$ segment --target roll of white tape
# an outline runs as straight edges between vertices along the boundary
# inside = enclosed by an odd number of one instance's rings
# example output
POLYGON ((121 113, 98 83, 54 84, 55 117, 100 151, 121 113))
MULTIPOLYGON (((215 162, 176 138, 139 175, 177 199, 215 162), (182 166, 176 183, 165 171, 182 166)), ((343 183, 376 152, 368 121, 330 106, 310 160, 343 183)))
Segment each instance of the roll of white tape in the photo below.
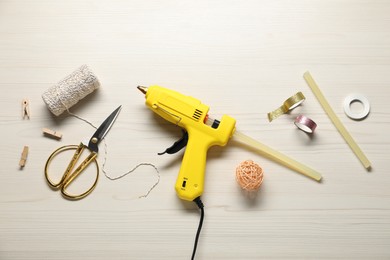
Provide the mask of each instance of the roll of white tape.
POLYGON ((351 118, 352 119, 359 120, 363 119, 369 114, 370 110, 370 105, 368 99, 364 96, 360 94, 350 94, 345 98, 344 103, 344 110, 347 116, 351 118), (351 104, 354 102, 358 102, 362 104, 364 109, 358 112, 355 112, 351 110, 351 104))

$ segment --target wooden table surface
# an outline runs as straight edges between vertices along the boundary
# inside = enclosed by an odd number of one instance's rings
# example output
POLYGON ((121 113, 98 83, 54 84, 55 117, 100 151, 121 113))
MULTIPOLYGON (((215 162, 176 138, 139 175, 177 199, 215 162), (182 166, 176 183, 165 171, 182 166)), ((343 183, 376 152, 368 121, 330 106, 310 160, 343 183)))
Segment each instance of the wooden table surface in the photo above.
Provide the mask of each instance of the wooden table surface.
MULTIPOLYGON (((180 130, 152 113, 144 104, 144 98, 135 86, 160 85, 197 98, 210 107, 210 115, 217 119, 227 114, 237 119, 237 129, 281 152, 315 169, 323 175, 323 181, 318 183, 257 154, 232 141, 225 147, 212 147, 208 154, 205 189, 202 199, 205 205, 205 219, 199 242, 196 259, 390 259, 390 174, 389 170, 390 122, 389 103, 390 89, 390 2, 377 0, 339 1, 268 1, 203 1, 138 1, 128 0, 106 1, 54 1, 0 0, 0 128, 2 139, 0 181, 0 259, 190 259, 200 213, 193 203, 180 200, 176 195, 174 186, 184 151, 171 155, 157 156, 180 137, 180 130), (122 104, 122 111, 100 148, 98 163, 110 177, 120 176, 141 163, 151 163, 157 167, 160 177, 158 184, 146 198, 141 198, 159 179, 154 167, 143 166, 115 181, 109 180, 101 170, 97 188, 86 199, 70 202, 48 186, 44 177, 44 165, 51 152, 62 145, 79 143, 95 131, 90 125, 66 113, 57 117, 50 113, 41 98, 42 93, 83 64, 87 64, 100 80, 101 87, 69 110, 96 125, 118 106, 122 104), (303 79, 304 71, 310 71, 335 112, 371 162, 372 170, 367 172, 336 129, 303 79), (264 169, 264 181, 256 195, 251 197, 241 191, 235 180, 235 167, 247 158, 254 161, 264 169), (370 115, 362 121, 353 121, 344 114, 343 101, 350 93, 361 93, 369 100, 371 107, 370 115), (267 121, 267 113, 277 108, 286 98, 301 90, 307 98, 303 105, 271 122, 267 121), (293 120, 300 113, 312 118, 319 125, 311 137, 294 127, 293 120), (43 136, 41 130, 45 127, 64 133, 60 141, 43 136), (21 102, 26 97, 30 102, 31 119, 23 119, 21 102), (22 170, 18 164, 24 145, 30 146, 26 166, 22 170)), ((354 103, 352 109, 359 110, 361 105, 354 103)))

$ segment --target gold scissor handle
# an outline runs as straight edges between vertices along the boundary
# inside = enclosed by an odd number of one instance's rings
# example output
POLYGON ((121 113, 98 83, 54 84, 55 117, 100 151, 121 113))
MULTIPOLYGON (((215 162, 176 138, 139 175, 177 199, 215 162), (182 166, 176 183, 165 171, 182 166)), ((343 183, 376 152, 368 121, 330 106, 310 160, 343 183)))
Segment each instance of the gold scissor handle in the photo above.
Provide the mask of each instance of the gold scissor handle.
POLYGON ((83 198, 89 194, 96 186, 98 181, 99 175, 99 167, 96 159, 97 153, 92 151, 87 158, 82 161, 80 165, 72 173, 72 171, 78 160, 80 156, 86 147, 84 144, 80 143, 79 145, 69 145, 63 146, 54 151, 49 157, 45 165, 45 176, 48 183, 53 189, 61 189, 61 193, 65 198, 75 200, 83 198), (83 171, 91 162, 95 162, 97 169, 96 174, 96 178, 94 182, 90 188, 86 191, 80 194, 71 194, 67 192, 67 188, 83 171), (61 179, 58 183, 54 183, 50 178, 48 173, 48 169, 50 164, 54 157, 63 152, 69 150, 76 150, 61 179))

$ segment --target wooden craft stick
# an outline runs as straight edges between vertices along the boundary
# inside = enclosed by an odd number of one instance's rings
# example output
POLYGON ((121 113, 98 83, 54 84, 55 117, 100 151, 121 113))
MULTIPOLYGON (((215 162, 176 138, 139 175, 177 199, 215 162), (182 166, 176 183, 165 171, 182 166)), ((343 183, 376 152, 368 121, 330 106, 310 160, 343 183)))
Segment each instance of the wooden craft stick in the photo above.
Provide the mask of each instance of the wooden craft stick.
POLYGON ((53 130, 47 128, 43 128, 42 130, 44 135, 47 136, 52 137, 50 138, 58 139, 58 140, 62 138, 62 134, 53 130))
POLYGON ((21 167, 24 167, 26 163, 28 155, 29 148, 28 146, 24 146, 21 156, 19 163, 20 168, 21 167))
POLYGON ((332 109, 327 101, 309 72, 305 72, 303 76, 309 86, 318 100, 321 105, 339 132, 353 151, 365 168, 369 170, 371 167, 371 163, 354 140, 332 109))

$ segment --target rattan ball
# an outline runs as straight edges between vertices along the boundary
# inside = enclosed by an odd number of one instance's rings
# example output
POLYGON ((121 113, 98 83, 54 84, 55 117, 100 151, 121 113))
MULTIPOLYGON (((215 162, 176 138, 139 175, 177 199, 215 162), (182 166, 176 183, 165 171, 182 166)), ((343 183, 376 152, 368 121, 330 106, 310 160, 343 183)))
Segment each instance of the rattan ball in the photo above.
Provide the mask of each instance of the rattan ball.
POLYGON ((236 179, 239 185, 242 189, 250 192, 257 191, 262 183, 263 181, 263 172, 262 168, 251 160, 246 160, 238 165, 236 169, 236 179))

